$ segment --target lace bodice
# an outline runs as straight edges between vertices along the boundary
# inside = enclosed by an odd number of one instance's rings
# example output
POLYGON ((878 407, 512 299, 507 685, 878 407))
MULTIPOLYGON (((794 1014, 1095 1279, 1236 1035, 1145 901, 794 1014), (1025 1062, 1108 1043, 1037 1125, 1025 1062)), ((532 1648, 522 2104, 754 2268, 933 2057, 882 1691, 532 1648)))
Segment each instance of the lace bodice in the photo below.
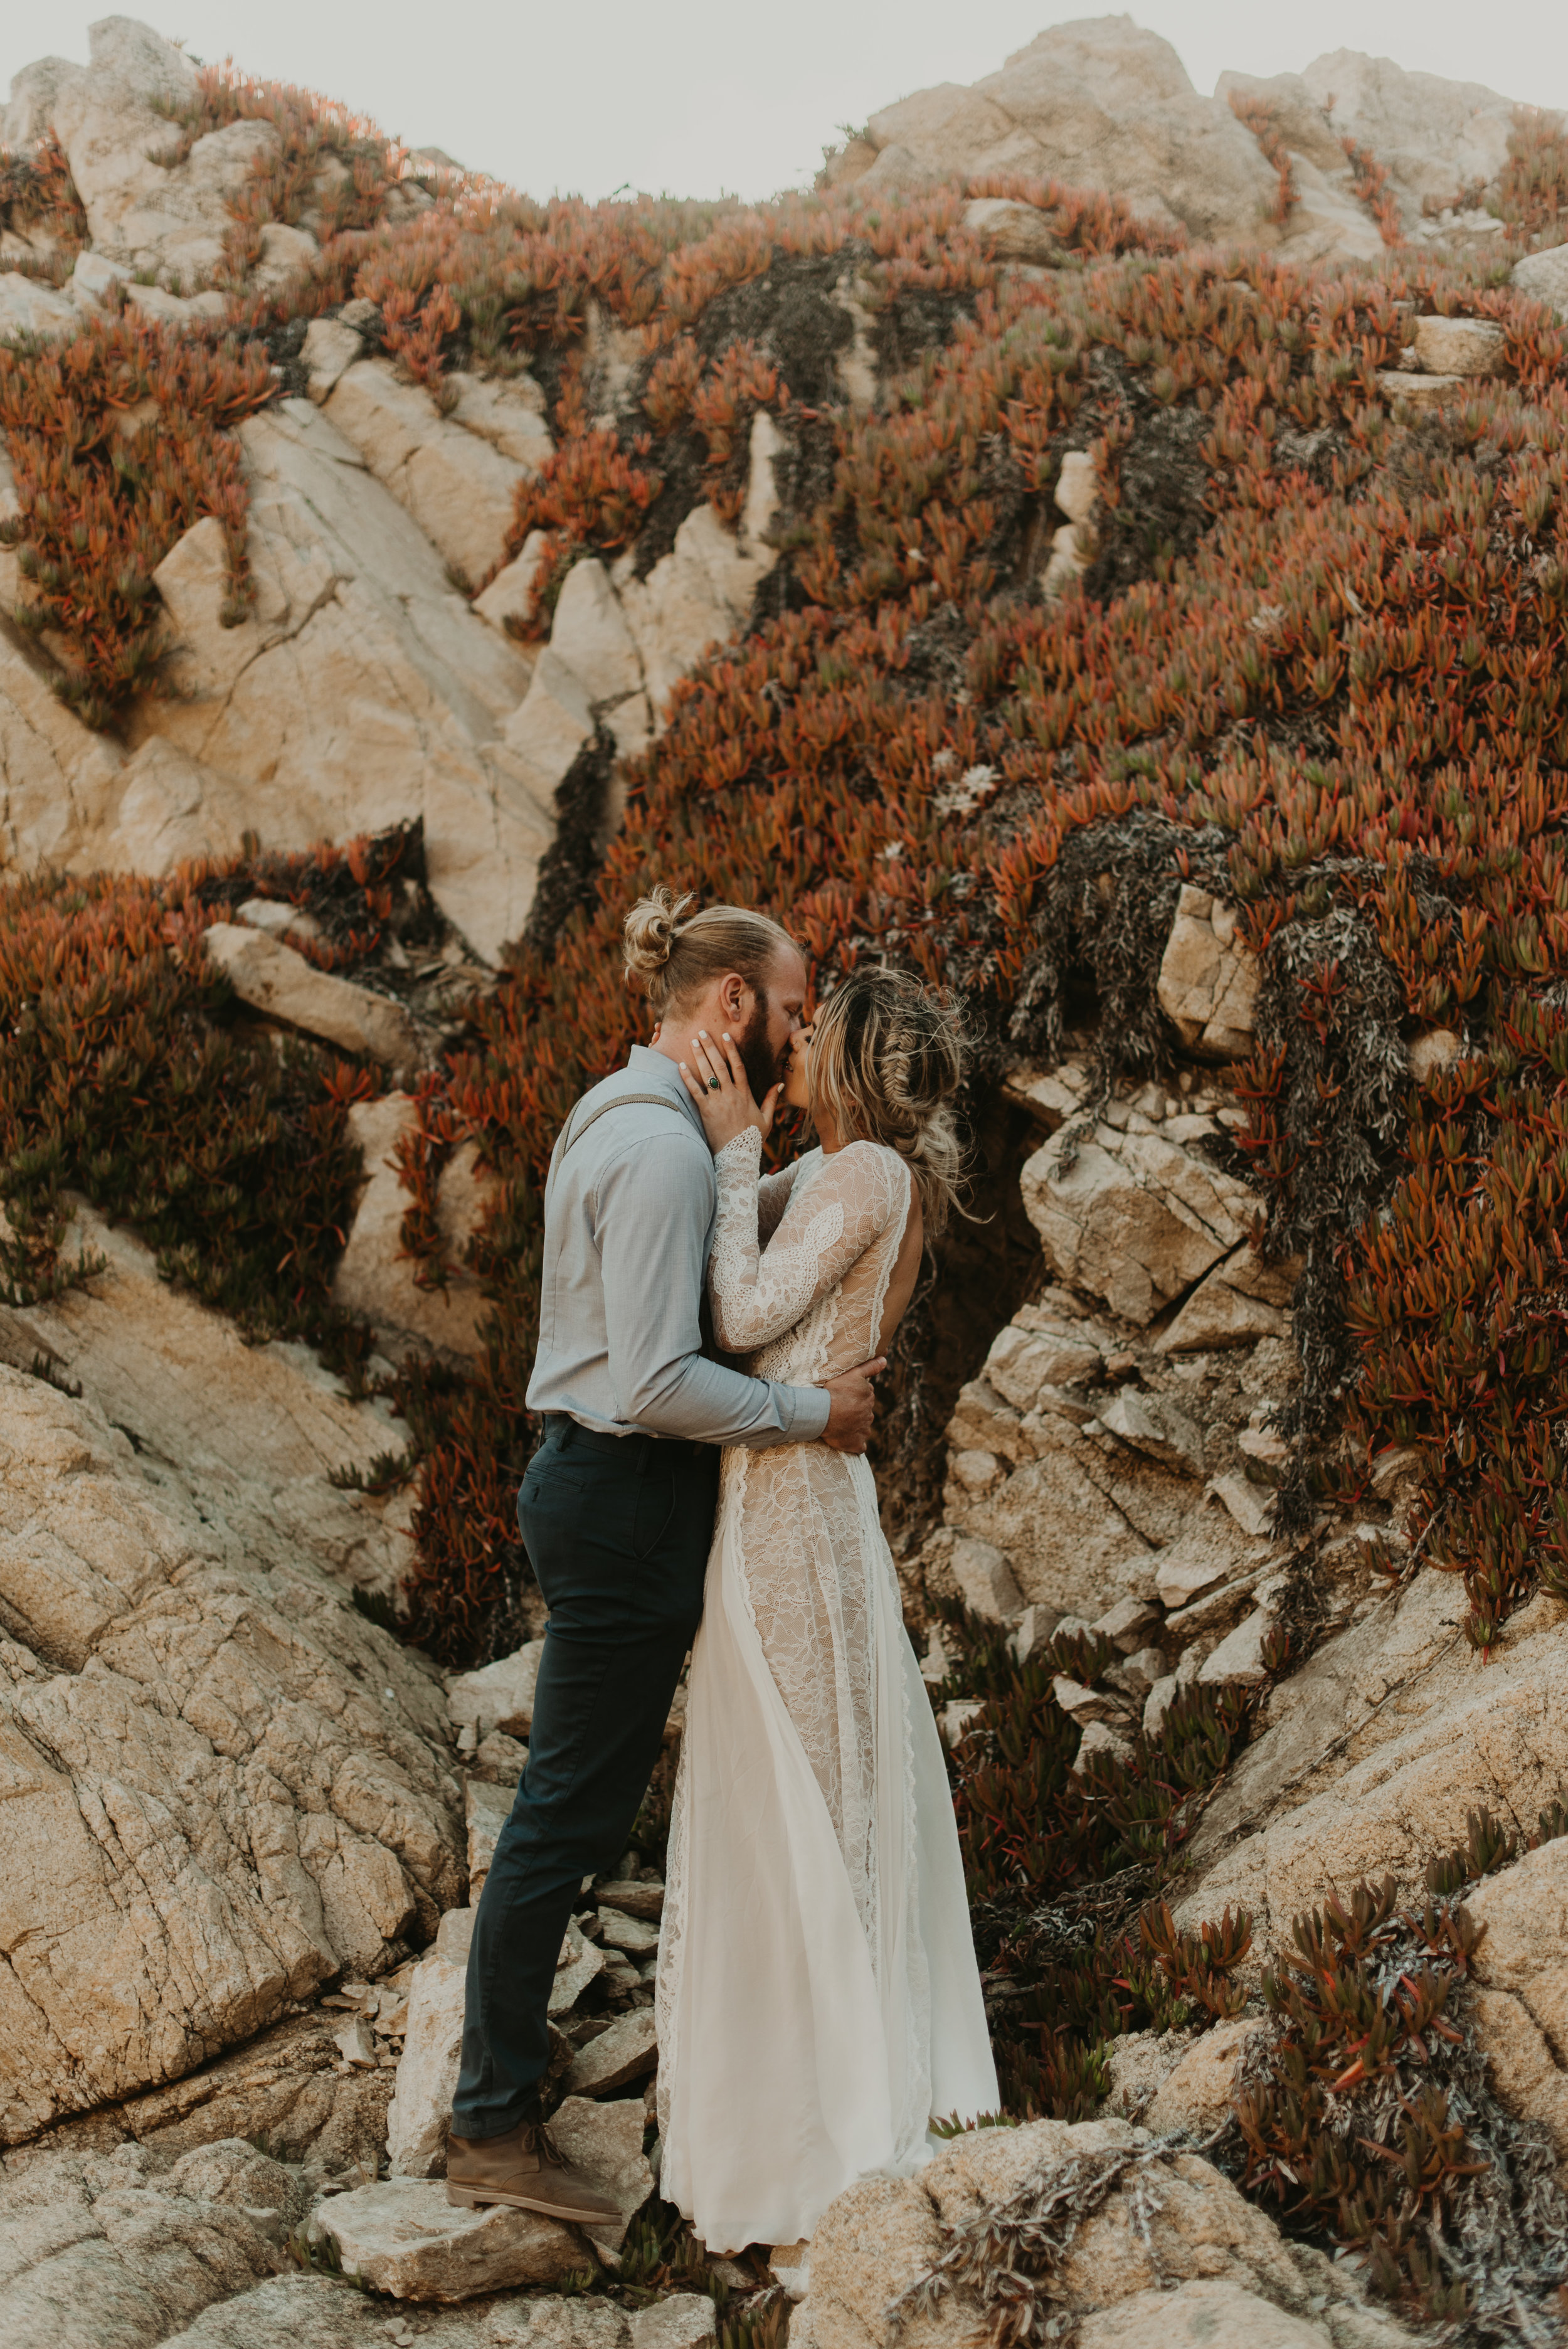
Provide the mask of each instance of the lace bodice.
POLYGON ((759 1180, 760 1135, 748 1127, 715 1157, 718 1207, 708 1277, 716 1337, 753 1375, 799 1384, 816 1382, 867 1359, 875 1351, 887 1291, 908 1218, 912 1196, 909 1169, 896 1153, 875 1143, 857 1141, 829 1157, 815 1148, 790 1167, 759 1180))
MULTIPOLYGON (((862 1919, 873 1932, 878 1894, 872 1849, 874 1776, 871 1724, 874 1676, 866 1575, 880 1567, 875 1489, 865 1464, 816 1444, 775 1447, 771 1459, 743 1460, 734 1447, 726 1453, 720 1490, 734 1510, 738 1565, 761 1646, 830 1811, 862 1919)), ((798 1385, 817 1382, 872 1356, 912 1199, 909 1168, 892 1150, 860 1141, 827 1157, 820 1149, 759 1183, 760 1136, 750 1127, 717 1154, 717 1214, 708 1276, 716 1335, 752 1374, 798 1385)))

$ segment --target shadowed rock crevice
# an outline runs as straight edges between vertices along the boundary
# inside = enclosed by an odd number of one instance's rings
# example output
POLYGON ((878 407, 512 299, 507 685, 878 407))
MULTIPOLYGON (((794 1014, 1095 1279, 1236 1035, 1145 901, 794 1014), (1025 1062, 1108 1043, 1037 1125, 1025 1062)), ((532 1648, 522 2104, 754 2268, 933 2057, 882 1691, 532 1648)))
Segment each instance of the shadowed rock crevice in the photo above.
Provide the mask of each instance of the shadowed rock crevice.
POLYGON ((539 863, 533 902, 523 934, 525 943, 535 949, 547 950, 573 914, 593 904, 595 877, 603 862, 611 816, 615 743, 602 724, 580 752, 555 792, 556 823, 553 841, 539 863))

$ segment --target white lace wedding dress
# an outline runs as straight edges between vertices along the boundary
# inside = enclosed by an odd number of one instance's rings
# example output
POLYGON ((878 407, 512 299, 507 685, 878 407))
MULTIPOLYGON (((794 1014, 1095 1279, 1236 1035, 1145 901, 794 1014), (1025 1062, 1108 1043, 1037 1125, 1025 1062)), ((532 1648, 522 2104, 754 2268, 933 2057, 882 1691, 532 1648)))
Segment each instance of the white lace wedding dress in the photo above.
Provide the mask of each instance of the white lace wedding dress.
MULTIPOLYGON (((661 2187, 712 2251, 801 2240, 841 2189, 863 2175, 908 2173, 928 2158, 930 2117, 995 2110, 998 2102, 945 1767, 927 1692, 906 1630, 869 1464, 817 1444, 727 1450, 674 1804, 656 1995, 661 2187)), ((858 1142, 826 1158, 820 1150, 758 1183, 759 1139, 750 1128, 717 1154, 718 1212, 709 1279, 717 1337, 758 1376, 810 1384, 873 1354, 912 1198, 908 1167, 891 1149, 858 1142)))

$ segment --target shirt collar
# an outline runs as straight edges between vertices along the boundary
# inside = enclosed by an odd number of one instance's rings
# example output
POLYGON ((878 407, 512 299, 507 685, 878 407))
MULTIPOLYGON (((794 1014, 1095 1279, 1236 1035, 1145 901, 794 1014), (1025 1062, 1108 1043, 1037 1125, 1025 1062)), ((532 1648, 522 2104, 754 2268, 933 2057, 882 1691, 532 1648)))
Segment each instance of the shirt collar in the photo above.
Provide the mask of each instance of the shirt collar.
POLYGON ((696 1131, 706 1140, 700 1114, 687 1090, 676 1065, 662 1053, 641 1045, 630 1047, 627 1070, 642 1084, 656 1084, 661 1092, 668 1092, 673 1105, 678 1105, 685 1112, 696 1131))

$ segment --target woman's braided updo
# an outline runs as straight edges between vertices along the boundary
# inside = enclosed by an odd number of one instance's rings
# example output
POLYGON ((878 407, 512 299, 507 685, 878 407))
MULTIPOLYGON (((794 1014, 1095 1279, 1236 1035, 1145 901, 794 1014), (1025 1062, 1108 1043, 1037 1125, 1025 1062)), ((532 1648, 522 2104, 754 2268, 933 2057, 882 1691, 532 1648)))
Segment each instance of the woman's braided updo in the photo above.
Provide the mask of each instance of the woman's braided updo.
POLYGON ((844 1142, 867 1139, 892 1148, 910 1164, 928 1237, 941 1232, 955 1202, 965 1166, 954 1105, 963 1073, 963 1039, 958 1015, 950 999, 923 988, 909 974, 880 968, 857 969, 838 987, 816 1016, 807 1069, 808 1092, 813 1117, 822 1106, 844 1142))

